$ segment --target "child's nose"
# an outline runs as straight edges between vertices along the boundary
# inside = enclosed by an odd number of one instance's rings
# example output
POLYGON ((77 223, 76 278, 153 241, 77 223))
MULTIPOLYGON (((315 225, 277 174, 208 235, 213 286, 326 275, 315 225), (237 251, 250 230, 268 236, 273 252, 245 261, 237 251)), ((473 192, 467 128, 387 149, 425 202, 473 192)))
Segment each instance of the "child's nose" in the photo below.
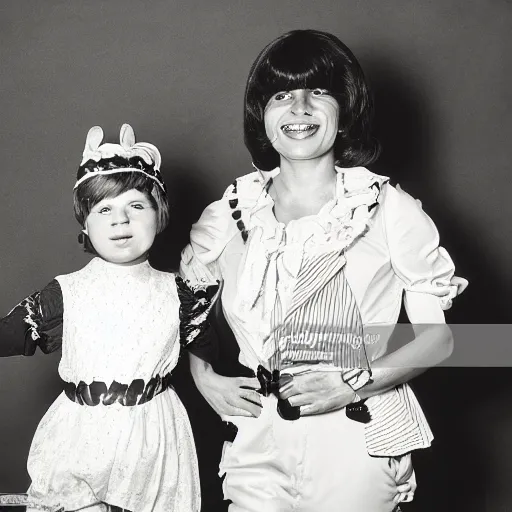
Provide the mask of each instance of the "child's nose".
POLYGON ((129 217, 125 209, 123 208, 119 208, 121 209, 117 209, 113 210, 111 220, 112 218, 112 225, 124 224, 129 222, 129 217))

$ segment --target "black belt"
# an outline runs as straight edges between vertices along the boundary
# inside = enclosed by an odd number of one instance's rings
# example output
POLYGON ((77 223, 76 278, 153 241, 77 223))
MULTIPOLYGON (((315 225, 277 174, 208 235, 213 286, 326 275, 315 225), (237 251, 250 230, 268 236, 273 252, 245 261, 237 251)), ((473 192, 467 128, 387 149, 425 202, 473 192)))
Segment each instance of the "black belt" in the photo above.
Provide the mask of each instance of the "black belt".
MULTIPOLYGON (((292 406, 287 398, 286 400, 279 398, 280 380, 287 379, 292 375, 286 373, 280 374, 279 370, 274 370, 271 372, 259 364, 256 376, 261 386, 257 391, 264 396, 268 396, 273 393, 277 398, 277 411, 280 417, 286 420, 297 420, 300 416, 300 406, 292 406)), ((371 419, 368 408, 365 403, 365 399, 361 401, 349 404, 345 408, 347 418, 362 423, 368 423, 371 419)), ((226 440, 233 441, 236 436, 238 429, 232 422, 224 422, 224 431, 226 440)))
POLYGON ((256 375, 261 386, 261 388, 257 391, 264 396, 268 396, 273 393, 277 398, 277 411, 280 417, 286 420, 297 420, 300 416, 300 406, 292 406, 288 399, 283 399, 279 398, 280 381, 283 376, 286 380, 290 374, 280 374, 279 370, 273 370, 272 373, 261 365, 259 365, 257 369, 257 373, 256 375))
POLYGON ((155 396, 172 386, 170 382, 171 376, 170 372, 163 377, 157 375, 149 380, 146 385, 144 379, 135 379, 130 385, 120 383, 113 381, 108 388, 104 382, 94 381, 88 385, 83 381, 79 381, 78 385, 69 382, 65 382, 64 391, 67 397, 72 401, 80 405, 95 406, 101 403, 103 405, 110 405, 118 403, 124 406, 131 406, 140 405, 149 401, 155 396))

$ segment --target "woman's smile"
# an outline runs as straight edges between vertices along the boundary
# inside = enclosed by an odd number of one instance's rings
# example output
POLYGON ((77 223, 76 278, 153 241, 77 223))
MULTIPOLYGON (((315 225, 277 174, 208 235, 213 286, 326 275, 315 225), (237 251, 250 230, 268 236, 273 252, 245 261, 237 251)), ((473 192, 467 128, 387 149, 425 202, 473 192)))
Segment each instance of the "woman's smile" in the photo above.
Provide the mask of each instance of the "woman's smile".
POLYGON ((282 91, 273 95, 265 106, 264 121, 266 134, 274 149, 279 153, 281 157, 289 161, 298 160, 313 160, 332 152, 338 129, 339 107, 337 100, 324 89, 296 89, 289 91, 282 91))
POLYGON ((282 132, 288 137, 294 139, 301 140, 308 137, 312 136, 316 134, 319 128, 318 124, 295 123, 286 124, 281 127, 282 132))

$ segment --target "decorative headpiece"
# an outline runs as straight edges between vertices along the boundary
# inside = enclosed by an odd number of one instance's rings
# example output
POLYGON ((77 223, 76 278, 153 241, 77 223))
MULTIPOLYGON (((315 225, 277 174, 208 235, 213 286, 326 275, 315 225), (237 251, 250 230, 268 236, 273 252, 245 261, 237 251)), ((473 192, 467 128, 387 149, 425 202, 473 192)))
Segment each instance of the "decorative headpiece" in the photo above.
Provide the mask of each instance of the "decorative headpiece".
POLYGON ((103 139, 103 131, 101 127, 95 126, 90 129, 87 135, 82 161, 78 169, 77 178, 74 188, 87 179, 99 175, 105 175, 123 172, 139 172, 154 180, 165 193, 166 187, 160 172, 161 158, 159 150, 152 144, 143 142, 135 143, 135 135, 132 127, 128 124, 123 124, 120 131, 120 144, 107 143, 100 145, 103 139))

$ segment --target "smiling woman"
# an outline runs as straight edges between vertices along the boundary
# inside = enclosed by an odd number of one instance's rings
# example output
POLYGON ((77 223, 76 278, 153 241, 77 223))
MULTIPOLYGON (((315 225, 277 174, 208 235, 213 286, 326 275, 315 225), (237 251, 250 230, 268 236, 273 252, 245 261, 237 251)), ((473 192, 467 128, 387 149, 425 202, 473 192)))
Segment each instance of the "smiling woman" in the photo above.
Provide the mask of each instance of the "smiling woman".
POLYGON ((275 39, 259 54, 250 71, 245 96, 245 141, 257 171, 236 179, 221 199, 207 207, 191 232, 191 243, 183 250, 181 272, 192 283, 223 281, 222 309, 240 347, 240 362, 251 377, 230 378, 216 374, 207 360, 191 355, 191 368, 197 387, 217 413, 231 425, 232 436, 226 442, 220 463, 225 498, 231 500, 231 512, 318 512, 358 511, 389 512, 398 510, 400 502, 412 500, 416 485, 410 452, 430 446, 433 433, 407 381, 449 356, 453 343, 442 312, 459 292, 451 259, 442 247, 434 224, 414 199, 365 167, 377 159, 379 146, 369 131, 373 104, 361 67, 349 49, 333 35, 311 30, 298 30, 275 39), (388 354, 388 340, 399 314, 403 295, 411 323, 430 325, 415 328, 416 339, 388 354))
POLYGON ((292 101, 299 110, 295 114, 301 115, 306 125, 311 123, 311 103, 316 98, 329 104, 338 112, 330 119, 335 125, 336 135, 332 145, 336 162, 347 167, 371 164, 378 157, 379 145, 369 130, 373 114, 372 96, 359 63, 349 48, 338 39, 326 33, 316 32, 316 38, 308 38, 305 31, 294 31, 294 37, 283 36, 270 43, 260 54, 253 64, 248 78, 245 95, 245 111, 244 122, 245 142, 258 169, 269 171, 280 165, 280 155, 273 146, 273 137, 268 134, 265 118, 268 110, 278 103, 289 105, 292 101))
POLYGON ((319 89, 299 89, 291 91, 280 92, 271 97, 265 109, 264 117, 265 131, 275 150, 286 160, 307 160, 322 156, 331 151, 338 132, 339 106, 337 101, 327 90, 319 89))

